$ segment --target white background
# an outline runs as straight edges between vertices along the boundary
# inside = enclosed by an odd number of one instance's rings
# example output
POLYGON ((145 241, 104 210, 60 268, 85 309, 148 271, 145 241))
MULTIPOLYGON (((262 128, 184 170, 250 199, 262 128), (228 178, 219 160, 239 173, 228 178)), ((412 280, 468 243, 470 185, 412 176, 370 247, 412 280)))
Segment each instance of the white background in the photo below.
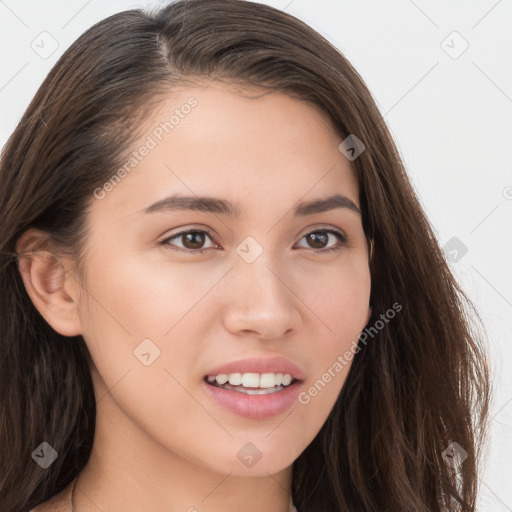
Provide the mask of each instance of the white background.
MULTIPOLYGON (((389 126, 404 159, 411 179, 442 247, 454 236, 468 248, 467 254, 450 265, 459 281, 475 303, 486 323, 494 387, 490 440, 484 468, 480 510, 487 512, 512 512, 512 353, 510 342, 512 323, 511 221, 512 213, 512 0, 458 1, 394 0, 385 2, 345 0, 267 0, 266 3, 299 17, 327 38, 344 53, 365 80, 389 126)), ((76 38, 94 23, 117 11, 157 4, 116 0, 112 2, 48 0, 44 2, 0 0, 0 146, 4 145, 40 84, 57 59, 76 38), (43 31, 49 33, 59 47, 49 56, 42 57, 31 47, 44 47, 51 51, 52 40, 43 31)))

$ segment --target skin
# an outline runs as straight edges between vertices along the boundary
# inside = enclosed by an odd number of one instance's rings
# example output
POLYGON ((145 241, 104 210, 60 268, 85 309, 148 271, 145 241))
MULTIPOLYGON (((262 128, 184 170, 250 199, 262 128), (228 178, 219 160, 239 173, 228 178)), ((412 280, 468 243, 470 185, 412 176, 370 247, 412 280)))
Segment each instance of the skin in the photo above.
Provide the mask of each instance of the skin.
MULTIPOLYGON (((337 148, 342 140, 322 112, 312 105, 275 91, 251 100, 223 83, 213 82, 207 87, 189 87, 173 91, 149 116, 136 150, 162 121, 193 96, 199 103, 126 177, 100 200, 93 199, 88 213, 91 232, 86 255, 86 283, 79 284, 70 258, 51 259, 46 247, 19 264, 29 296, 49 324, 63 336, 83 335, 95 363, 92 372, 97 402, 97 423, 92 458, 79 476, 74 503, 79 512, 119 510, 226 512, 289 511, 292 464, 315 437, 330 413, 351 365, 347 364, 307 405, 296 403, 292 409, 264 421, 238 417, 210 400, 201 386, 203 378, 211 369, 226 362, 253 356, 283 356, 297 365, 305 375, 304 391, 314 384, 351 345, 368 323, 371 280, 368 263, 368 248, 359 214, 345 207, 304 217, 294 217, 291 210, 299 202, 326 197, 336 192, 347 196, 360 208, 357 180, 350 163, 337 148), (173 193, 213 196, 230 200, 243 210, 239 218, 197 211, 173 211, 142 214, 138 211, 173 193), (264 251, 253 263, 248 264, 235 250, 247 236, 253 237, 264 251), (210 228, 215 235, 191 245, 185 237, 178 237, 163 247, 158 242, 181 231, 210 228), (133 353, 142 340, 150 338, 161 354, 147 367, 133 353), (263 456, 252 468, 241 463, 236 453, 248 442, 252 442, 263 456), (305 235, 321 228, 340 229, 349 238, 345 246, 333 235, 316 243, 305 235), (314 250, 338 246, 342 250, 315 254, 314 250), (193 248, 202 245, 206 252, 193 255, 193 248)), ((32 228, 19 239, 18 251, 44 238, 44 234, 32 228)))

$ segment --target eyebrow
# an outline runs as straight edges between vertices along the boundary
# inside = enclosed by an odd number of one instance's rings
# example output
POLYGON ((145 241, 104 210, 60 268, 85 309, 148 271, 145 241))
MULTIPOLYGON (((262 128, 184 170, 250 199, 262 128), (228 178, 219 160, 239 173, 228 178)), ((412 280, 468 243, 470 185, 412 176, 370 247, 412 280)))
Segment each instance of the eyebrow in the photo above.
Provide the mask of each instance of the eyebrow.
MULTIPOLYGON (((178 211, 198 211, 237 217, 241 215, 241 209, 237 206, 226 200, 218 198, 205 196, 201 197, 197 196, 191 197, 175 194, 160 200, 149 206, 139 211, 146 214, 157 212, 178 211)), ((293 211, 295 216, 305 216, 328 211, 340 208, 346 208, 355 212, 361 216, 361 211, 352 200, 345 196, 340 194, 335 194, 328 197, 300 203, 293 211)))

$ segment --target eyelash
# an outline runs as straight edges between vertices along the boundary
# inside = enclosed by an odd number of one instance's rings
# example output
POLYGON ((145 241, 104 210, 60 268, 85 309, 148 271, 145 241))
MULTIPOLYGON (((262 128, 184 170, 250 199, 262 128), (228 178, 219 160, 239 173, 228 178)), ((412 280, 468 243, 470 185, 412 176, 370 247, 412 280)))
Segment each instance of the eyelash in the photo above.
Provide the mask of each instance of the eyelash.
MULTIPOLYGON (((172 240, 177 239, 181 236, 191 233, 203 233, 208 235, 213 241, 214 237, 213 233, 207 229, 192 229, 190 230, 182 231, 164 239, 158 243, 162 246, 167 246, 168 249, 183 253, 194 254, 200 254, 212 250, 211 248, 205 249, 180 249, 172 247, 168 244, 172 240)), ((315 253, 327 253, 339 251, 347 245, 348 239, 343 232, 329 228, 319 228, 305 234, 300 240, 313 233, 332 234, 336 236, 341 243, 338 247, 333 247, 326 249, 310 249, 315 253)))

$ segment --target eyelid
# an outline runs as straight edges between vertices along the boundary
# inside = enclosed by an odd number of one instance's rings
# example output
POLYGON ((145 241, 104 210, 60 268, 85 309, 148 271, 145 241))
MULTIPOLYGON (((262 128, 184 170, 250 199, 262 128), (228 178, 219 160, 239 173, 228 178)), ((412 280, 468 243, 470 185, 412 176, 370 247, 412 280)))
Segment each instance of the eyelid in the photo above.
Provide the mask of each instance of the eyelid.
POLYGON ((332 225, 324 224, 326 225, 315 225, 307 227, 303 232, 304 233, 300 236, 300 240, 301 239, 306 235, 313 232, 320 231, 332 231, 336 232, 341 235, 345 238, 347 238, 347 236, 343 230, 332 225))

